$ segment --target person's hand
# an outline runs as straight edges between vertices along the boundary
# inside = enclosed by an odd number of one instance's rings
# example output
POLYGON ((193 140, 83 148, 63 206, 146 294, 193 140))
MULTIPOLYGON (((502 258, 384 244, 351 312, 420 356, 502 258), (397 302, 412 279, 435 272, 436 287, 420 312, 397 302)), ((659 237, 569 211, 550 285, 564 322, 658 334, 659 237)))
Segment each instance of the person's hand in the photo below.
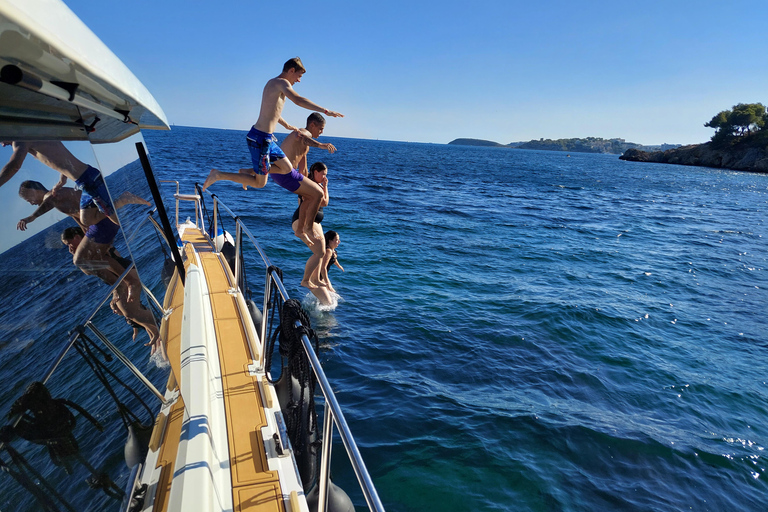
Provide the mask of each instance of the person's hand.
POLYGON ((325 143, 324 145, 324 149, 328 150, 328 152, 332 154, 332 153, 336 152, 336 147, 329 143, 325 143))
POLYGON ((49 192, 50 196, 54 196, 55 197, 56 195, 66 182, 66 178, 64 178, 64 179, 56 183, 49 192))
POLYGON ((23 231, 25 231, 27 227, 27 224, 33 220, 29 217, 22 219, 17 223, 17 229, 23 231))
POLYGON ((332 111, 326 109, 324 112, 327 115, 331 117, 344 117, 344 115, 340 113, 332 111))
POLYGON ((328 179, 327 176, 324 176, 322 181, 319 183, 324 187, 326 187, 328 183, 328 179))

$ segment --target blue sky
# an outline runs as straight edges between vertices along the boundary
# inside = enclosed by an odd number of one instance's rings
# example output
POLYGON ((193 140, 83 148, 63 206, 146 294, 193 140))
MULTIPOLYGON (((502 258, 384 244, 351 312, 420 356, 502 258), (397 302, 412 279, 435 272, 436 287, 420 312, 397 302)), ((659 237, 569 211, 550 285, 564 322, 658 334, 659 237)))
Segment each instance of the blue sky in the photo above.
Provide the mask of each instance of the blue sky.
MULTIPOLYGON (((346 117, 328 121, 325 135, 393 140, 444 143, 463 136, 505 142, 544 138, 617 137, 644 144, 705 142, 714 131, 703 126, 713 115, 740 102, 768 102, 768 34, 763 28, 768 16, 768 1, 658 1, 630 2, 541 0, 537 2, 511 0, 479 2, 399 0, 383 2, 338 1, 306 2, 134 0, 130 2, 65 0, 68 6, 126 63, 160 102, 172 124, 246 130, 256 121, 263 84, 280 72, 284 60, 299 55, 309 71, 295 90, 321 106, 344 113, 346 117)), ((290 105, 282 117, 294 124, 303 123, 308 112, 290 105)))

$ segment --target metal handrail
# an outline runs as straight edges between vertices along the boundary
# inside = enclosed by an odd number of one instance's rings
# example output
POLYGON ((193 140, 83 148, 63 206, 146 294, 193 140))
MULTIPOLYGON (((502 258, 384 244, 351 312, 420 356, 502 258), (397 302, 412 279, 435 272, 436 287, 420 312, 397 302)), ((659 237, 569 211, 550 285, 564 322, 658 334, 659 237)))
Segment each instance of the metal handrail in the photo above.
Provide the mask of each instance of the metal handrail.
MULTIPOLYGON (((327 505, 327 500, 330 477, 330 445, 333 435, 333 424, 337 427, 344 447, 370 511, 384 512, 384 508, 337 400, 325 373, 308 337, 302 334, 302 343, 316 377, 325 401, 325 414, 322 450, 318 511, 325 512, 327 505)), ((271 261, 248 228, 237 215, 216 196, 208 192, 213 199, 214 233, 217 233, 219 208, 224 209, 235 220, 237 232, 235 260, 239 263, 241 255, 240 234, 245 233, 259 253, 267 271, 264 294, 263 319, 267 319, 268 300, 271 290, 271 285, 275 286, 284 301, 291 298, 281 280, 272 269, 271 261)), ((266 321, 262 321, 259 339, 263 349, 266 339, 266 321)), ((235 265, 235 283, 240 284, 240 265, 235 265)), ((178 210, 178 201, 186 199, 177 192, 175 196, 178 210)), ((210 240, 211 235, 201 228, 210 240)), ((301 322, 297 320, 296 327, 302 326, 301 322)))

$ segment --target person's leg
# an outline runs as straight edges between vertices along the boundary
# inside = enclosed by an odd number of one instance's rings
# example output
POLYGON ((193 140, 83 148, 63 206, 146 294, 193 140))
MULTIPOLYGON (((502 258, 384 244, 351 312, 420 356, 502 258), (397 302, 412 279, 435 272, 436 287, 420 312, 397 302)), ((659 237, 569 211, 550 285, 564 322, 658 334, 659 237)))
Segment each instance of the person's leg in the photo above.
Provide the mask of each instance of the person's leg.
POLYGON ((333 299, 328 289, 323 287, 319 287, 321 288, 311 289, 312 294, 316 297, 321 305, 328 306, 333 305, 333 299))
POLYGON ((253 169, 240 169, 238 173, 225 172, 212 169, 210 172, 203 185, 203 190, 205 190, 213 184, 219 181, 225 180, 241 184, 246 191, 248 186, 256 188, 262 188, 266 185, 268 176, 254 173, 253 169))
MULTIPOLYGON (((89 166, 80 176, 76 181, 77 186, 81 189, 81 201, 80 205, 81 211, 88 208, 89 205, 94 205, 116 225, 119 225, 117 215, 102 174, 98 169, 89 166)), ((84 222, 87 227, 92 223, 84 222)))
MULTIPOLYGON (((311 250, 312 254, 305 264, 305 268, 301 283, 301 286, 312 289, 323 286, 320 280, 320 267, 325 250, 325 242, 322 236, 322 227, 319 223, 314 223, 313 228, 315 235, 319 237, 319 241, 310 245, 305 240, 305 242, 311 250)), ((298 220, 293 222, 292 227, 295 233, 298 228, 298 220)))
MULTIPOLYGON (((87 274, 95 275, 108 284, 113 284, 117 278, 124 272, 125 268, 118 261, 111 257, 108 253, 111 244, 101 243, 97 242, 89 236, 85 236, 79 245, 73 256, 73 263, 87 274)), ((126 300, 130 302, 134 300, 140 296, 141 286, 138 276, 134 268, 126 277, 124 281, 128 287, 126 300)))
POLYGON ((118 209, 129 204, 141 204, 147 206, 151 206, 150 202, 128 191, 124 191, 118 198, 115 202, 115 209, 118 209))
POLYGON ((320 203, 323 197, 323 190, 318 184, 308 179, 301 181, 299 187, 295 192, 303 197, 304 201, 299 209, 300 214, 299 219, 299 226, 301 230, 301 234, 297 233, 301 238, 308 237, 313 244, 319 241, 313 229, 314 220, 320 207, 320 203))
POLYGON ((152 346, 151 353, 154 354, 156 350, 161 349, 162 355, 162 343, 155 319, 150 310, 146 308, 138 301, 128 301, 126 295, 125 287, 121 285, 115 291, 117 296, 112 305, 117 307, 118 312, 128 320, 143 327, 149 337, 149 342, 144 346, 152 346))
POLYGON ((82 225, 86 226, 90 226, 98 224, 107 217, 94 205, 86 208, 81 208, 80 213, 80 221, 82 225))

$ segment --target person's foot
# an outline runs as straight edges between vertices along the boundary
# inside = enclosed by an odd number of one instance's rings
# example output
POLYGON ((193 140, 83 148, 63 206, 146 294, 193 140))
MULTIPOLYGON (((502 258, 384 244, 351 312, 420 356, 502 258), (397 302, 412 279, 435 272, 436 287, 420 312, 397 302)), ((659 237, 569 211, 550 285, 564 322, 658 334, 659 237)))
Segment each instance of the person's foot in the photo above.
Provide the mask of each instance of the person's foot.
POLYGON ((144 345, 147 346, 151 346, 151 351, 150 356, 153 356, 157 351, 159 356, 162 361, 167 361, 167 356, 165 350, 165 346, 163 340, 158 335, 155 339, 144 345))
POLYGON ((210 186, 219 180, 219 171, 215 169, 211 169, 211 170, 203 185, 203 190, 205 190, 210 186))
POLYGON ((322 239, 322 237, 316 233, 314 231, 311 226, 309 227, 305 227, 303 231, 303 234, 307 236, 313 243, 322 239))
POLYGON ((311 290, 319 288, 320 286, 307 280, 302 280, 304 281, 301 281, 300 285, 307 288, 311 290))
POLYGON ((295 230, 294 234, 303 241, 306 245, 310 246, 314 245, 314 242, 305 232, 301 231, 296 232, 295 230))
POLYGON ((128 191, 126 191, 120 196, 117 202, 122 204, 121 206, 129 204, 139 204, 147 206, 151 206, 151 203, 143 198, 136 195, 128 191))

